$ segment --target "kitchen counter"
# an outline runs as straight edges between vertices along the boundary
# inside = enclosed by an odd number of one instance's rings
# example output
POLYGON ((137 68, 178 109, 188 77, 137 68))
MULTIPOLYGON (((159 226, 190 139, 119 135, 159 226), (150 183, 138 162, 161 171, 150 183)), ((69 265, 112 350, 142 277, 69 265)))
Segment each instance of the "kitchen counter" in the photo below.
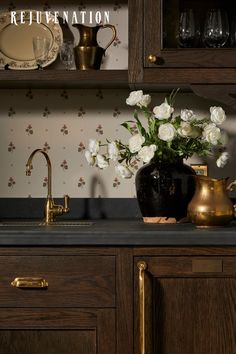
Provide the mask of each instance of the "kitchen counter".
POLYGON ((9 226, 0 225, 0 245, 3 246, 94 246, 189 246, 236 246, 236 223, 234 222, 229 226, 222 228, 200 229, 195 228, 192 224, 166 225, 145 224, 140 220, 134 220, 130 221, 124 220, 97 220, 88 226, 51 226, 27 225, 22 222, 22 225, 18 224, 9 226))

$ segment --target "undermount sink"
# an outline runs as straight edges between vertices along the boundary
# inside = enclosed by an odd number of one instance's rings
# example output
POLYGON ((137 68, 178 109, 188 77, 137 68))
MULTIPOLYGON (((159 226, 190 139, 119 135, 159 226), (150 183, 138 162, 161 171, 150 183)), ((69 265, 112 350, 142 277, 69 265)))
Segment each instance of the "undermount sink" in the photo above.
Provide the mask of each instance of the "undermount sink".
POLYGON ((31 220, 27 221, 24 220, 20 221, 6 221, 0 222, 0 227, 30 227, 35 226, 46 227, 50 227, 54 226, 58 227, 86 227, 91 226, 95 223, 94 222, 86 221, 73 221, 66 220, 56 221, 50 224, 45 224, 45 222, 37 220, 31 220))

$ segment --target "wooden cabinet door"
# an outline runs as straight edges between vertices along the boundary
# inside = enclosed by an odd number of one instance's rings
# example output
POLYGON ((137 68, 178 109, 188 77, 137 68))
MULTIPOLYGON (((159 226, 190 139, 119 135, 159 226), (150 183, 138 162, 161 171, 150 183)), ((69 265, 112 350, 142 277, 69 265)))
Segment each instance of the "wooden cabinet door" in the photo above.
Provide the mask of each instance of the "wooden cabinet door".
MULTIPOLYGON (((230 46, 230 38, 224 48, 206 48, 203 44, 199 44, 200 47, 192 48, 180 48, 177 39, 177 34, 179 23, 180 12, 185 8, 193 8, 197 18, 200 22, 200 31, 202 35, 204 26, 204 22, 207 11, 211 8, 221 7, 222 2, 215 0, 193 0, 189 1, 181 0, 144 0, 144 67, 150 67, 191 68, 231 68, 236 67, 236 49, 230 46), (149 57, 151 55, 157 58, 155 62, 150 62, 149 57)), ((231 1, 223 3, 226 7, 230 22, 231 14, 235 4, 231 1)))
POLYGON ((115 354, 116 337, 115 332, 115 310, 107 309, 93 309, 89 310, 71 309, 26 309, 5 309, 0 309, 0 352, 7 354, 104 354, 115 354))
POLYGON ((135 344, 135 354, 236 354, 236 257, 163 257, 135 257, 135 282, 136 292, 135 331, 136 335, 135 344), (141 271, 136 265, 141 261, 141 271))

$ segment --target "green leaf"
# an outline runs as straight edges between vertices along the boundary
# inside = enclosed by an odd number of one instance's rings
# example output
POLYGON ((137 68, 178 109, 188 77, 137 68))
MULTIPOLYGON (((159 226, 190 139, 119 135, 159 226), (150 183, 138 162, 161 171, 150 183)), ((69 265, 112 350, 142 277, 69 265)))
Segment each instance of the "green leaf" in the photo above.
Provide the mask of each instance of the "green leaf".
POLYGON ((132 133, 132 129, 128 123, 129 122, 125 122, 120 125, 127 129, 130 133, 131 135, 132 133))

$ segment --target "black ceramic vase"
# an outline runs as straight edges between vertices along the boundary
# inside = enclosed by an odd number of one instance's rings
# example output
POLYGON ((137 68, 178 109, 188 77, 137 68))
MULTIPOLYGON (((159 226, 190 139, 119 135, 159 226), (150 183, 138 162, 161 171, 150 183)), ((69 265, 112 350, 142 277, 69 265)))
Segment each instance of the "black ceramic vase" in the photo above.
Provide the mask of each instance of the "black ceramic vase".
POLYGON ((193 175, 195 175, 195 171, 188 165, 184 164, 182 160, 179 160, 174 163, 158 163, 153 161, 139 169, 136 175, 136 188, 137 198, 142 215, 145 222, 158 222, 159 219, 164 220, 170 218, 174 218, 177 222, 187 216, 187 207, 194 194, 195 186, 193 175))

